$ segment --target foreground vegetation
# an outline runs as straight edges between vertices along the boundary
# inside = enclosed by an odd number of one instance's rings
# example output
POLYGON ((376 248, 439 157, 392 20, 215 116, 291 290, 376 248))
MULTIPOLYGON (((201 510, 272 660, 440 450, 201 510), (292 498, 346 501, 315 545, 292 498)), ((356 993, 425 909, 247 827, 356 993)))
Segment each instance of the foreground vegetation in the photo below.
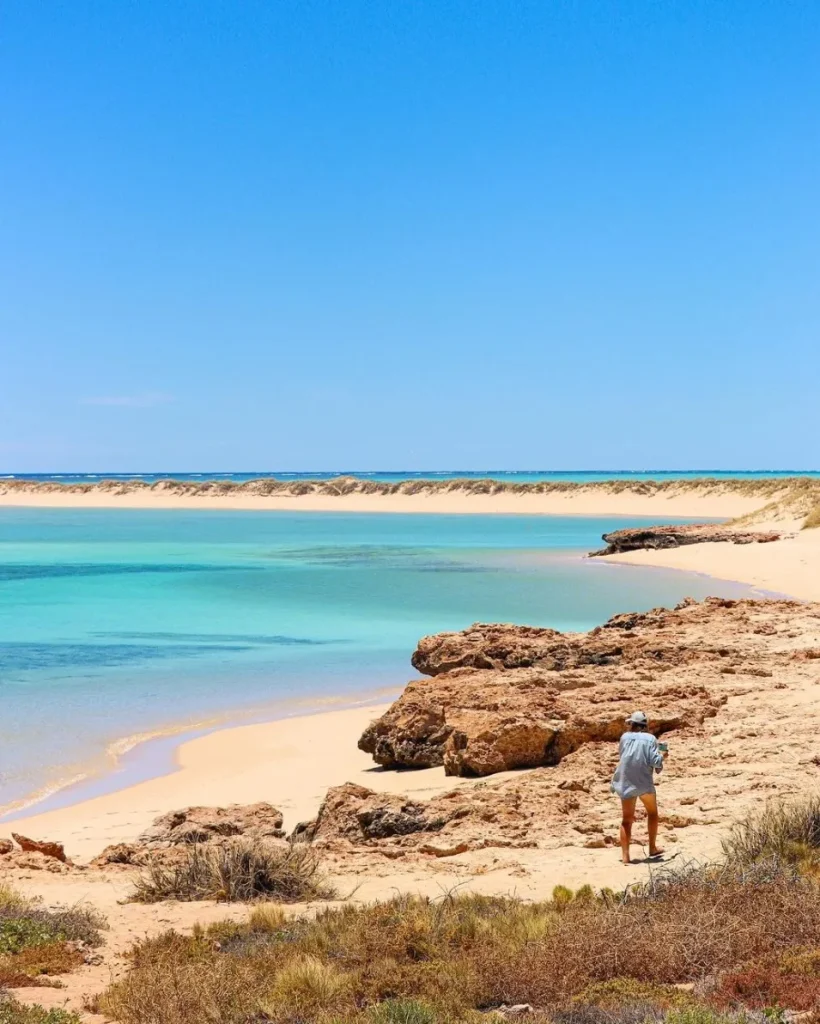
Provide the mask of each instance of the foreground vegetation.
MULTIPOLYGON (((166 888, 190 898, 204 886, 213 897, 213 872, 218 866, 223 887, 216 896, 257 900, 245 923, 223 922, 183 935, 173 931, 137 943, 129 954, 129 972, 87 1007, 123 1024, 476 1024, 503 1008, 529 1003, 528 1021, 543 1024, 787 1024, 788 1012, 807 1013, 811 1024, 820 1022, 820 797, 789 806, 774 806, 736 826, 726 839, 722 864, 666 869, 641 886, 619 893, 557 887, 549 901, 530 903, 512 898, 449 894, 435 900, 406 895, 371 905, 344 904, 320 910, 315 916, 287 914, 280 901, 325 891, 311 849, 229 844, 220 851, 192 848, 176 867, 149 869, 140 884, 157 899, 166 888)), ((56 976, 81 964, 85 948, 99 944, 101 920, 87 909, 48 909, 0 887, 0 1024, 80 1024, 81 1017, 69 1011, 24 1005, 1 989, 59 982, 56 976)))
POLYGON ((181 851, 178 859, 168 863, 156 859, 138 878, 132 898, 137 902, 151 903, 171 899, 186 901, 215 900, 238 902, 253 902, 261 899, 294 902, 334 899, 337 894, 321 875, 317 858, 308 845, 283 846, 270 843, 238 840, 227 844, 216 846, 193 845, 181 851))
MULTIPOLYGON (((84 962, 83 948, 97 946, 101 941, 100 929, 103 925, 102 919, 93 911, 83 908, 48 910, 0 885, 0 989, 59 985, 55 976, 66 973, 84 962)), ((0 1002, 0 1024, 10 1019, 8 1005, 0 1002)))
POLYGON ((81 1018, 75 1013, 57 1008, 48 1010, 38 1005, 31 1006, 22 1004, 17 1000, 9 996, 0 996, 0 1024, 81 1024, 81 1018))
POLYGON ((820 893, 814 859, 820 840, 820 802, 812 801, 786 811, 773 810, 737 829, 727 841, 725 864, 708 867, 691 866, 658 875, 640 889, 619 894, 557 888, 551 900, 541 903, 453 894, 434 901, 405 895, 370 906, 346 905, 321 911, 316 917, 288 917, 276 903, 260 903, 244 924, 222 923, 186 936, 171 932, 138 944, 131 953, 131 971, 100 998, 96 1008, 126 1024, 256 1024, 263 1021, 278 1024, 444 1024, 485 1019, 488 1009, 528 1003, 536 1010, 528 1019, 567 1024, 636 1024, 664 1019, 667 1024, 718 1024, 722 1021, 781 1019, 781 1008, 803 1012, 820 1006, 820 893))

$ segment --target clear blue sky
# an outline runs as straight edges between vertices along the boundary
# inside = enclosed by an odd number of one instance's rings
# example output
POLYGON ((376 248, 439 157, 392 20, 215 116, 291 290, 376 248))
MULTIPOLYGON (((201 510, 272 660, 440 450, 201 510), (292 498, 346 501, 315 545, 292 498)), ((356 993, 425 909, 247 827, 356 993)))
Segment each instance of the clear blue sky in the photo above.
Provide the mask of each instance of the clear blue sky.
POLYGON ((137 0, 4 0, 0 19, 0 471, 406 468, 811 468, 820 466, 820 5, 812 0, 532 0, 137 0))

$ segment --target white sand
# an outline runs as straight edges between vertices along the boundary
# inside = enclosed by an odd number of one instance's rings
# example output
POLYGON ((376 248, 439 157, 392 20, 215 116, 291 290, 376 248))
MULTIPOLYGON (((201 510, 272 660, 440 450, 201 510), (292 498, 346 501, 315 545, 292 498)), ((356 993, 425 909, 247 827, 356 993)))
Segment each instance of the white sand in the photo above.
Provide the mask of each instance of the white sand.
POLYGON ((358 750, 357 739, 369 722, 384 712, 388 704, 328 712, 220 730, 181 744, 177 752, 178 770, 113 793, 96 797, 68 807, 39 814, 34 807, 31 814, 0 827, 0 836, 14 830, 35 838, 51 838, 64 843, 69 856, 87 860, 110 843, 132 841, 158 816, 173 809, 191 805, 221 805, 267 801, 284 811, 286 829, 315 815, 328 788, 349 781, 383 791, 412 793, 424 798, 454 787, 463 780, 445 779, 443 768, 411 772, 385 772, 375 766, 370 756, 358 750))
POLYGON ((522 514, 702 518, 730 518, 750 513, 764 505, 766 499, 727 492, 665 491, 652 495, 631 491, 612 493, 603 488, 585 487, 566 491, 537 494, 503 492, 493 495, 458 492, 380 495, 376 494, 277 496, 190 496, 161 491, 132 491, 121 494, 99 491, 82 493, 32 490, 0 492, 0 506, 30 507, 249 510, 376 513, 481 514, 522 514))
MULTIPOLYGON (((700 573, 721 579, 742 582, 764 590, 805 600, 820 600, 820 529, 800 531, 797 524, 791 524, 795 532, 779 541, 765 544, 737 545, 725 543, 709 543, 656 551, 639 551, 607 557, 606 562, 669 568, 700 573)), ((783 530, 783 523, 757 524, 755 529, 783 530)))

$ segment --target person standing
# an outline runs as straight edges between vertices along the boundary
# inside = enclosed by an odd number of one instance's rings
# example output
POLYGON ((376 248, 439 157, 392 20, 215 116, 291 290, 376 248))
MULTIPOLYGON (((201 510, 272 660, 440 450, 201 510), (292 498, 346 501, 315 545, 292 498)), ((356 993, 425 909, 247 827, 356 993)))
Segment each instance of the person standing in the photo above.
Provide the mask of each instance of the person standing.
POLYGON ((654 782, 654 772, 662 772, 666 751, 661 749, 655 736, 648 732, 648 721, 645 712, 635 711, 625 720, 629 728, 620 738, 619 750, 620 758, 611 785, 611 790, 620 797, 622 806, 622 819, 620 831, 620 842, 623 864, 631 864, 630 851, 632 827, 635 817, 636 802, 639 798, 646 810, 649 838, 649 858, 658 858, 665 852, 657 847, 658 819, 657 799, 654 782))

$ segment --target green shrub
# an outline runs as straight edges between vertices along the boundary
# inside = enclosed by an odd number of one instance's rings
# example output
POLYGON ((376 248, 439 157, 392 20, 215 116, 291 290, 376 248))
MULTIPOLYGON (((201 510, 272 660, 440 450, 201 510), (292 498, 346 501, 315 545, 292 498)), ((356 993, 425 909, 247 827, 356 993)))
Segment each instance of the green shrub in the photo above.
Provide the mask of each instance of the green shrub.
POLYGON ((55 924, 47 920, 37 919, 29 917, 12 918, 0 919, 0 955, 16 954, 27 948, 36 947, 65 940, 65 936, 55 924))
POLYGON ((81 1018, 75 1013, 56 1008, 48 1010, 39 1005, 27 1006, 9 997, 0 996, 0 1024, 81 1024, 81 1018))
POLYGON ((373 1007, 367 1015, 367 1024, 438 1024, 439 1019, 433 1009, 426 1004, 417 1000, 407 999, 388 1000, 373 1007))
POLYGON ((592 983, 574 998, 574 1002, 595 1006, 605 1009, 616 1009, 621 1006, 633 1004, 644 1004, 663 1009, 686 1006, 694 1001, 689 993, 676 988, 672 985, 663 985, 655 983, 641 982, 629 977, 617 977, 606 981, 592 983))
POLYGON ((75 940, 93 947, 101 942, 100 928, 104 927, 104 921, 95 911, 80 907, 49 910, 3 886, 0 890, 0 987, 21 987, 27 985, 47 984, 41 976, 65 973, 82 964, 83 957, 70 943, 75 940))

